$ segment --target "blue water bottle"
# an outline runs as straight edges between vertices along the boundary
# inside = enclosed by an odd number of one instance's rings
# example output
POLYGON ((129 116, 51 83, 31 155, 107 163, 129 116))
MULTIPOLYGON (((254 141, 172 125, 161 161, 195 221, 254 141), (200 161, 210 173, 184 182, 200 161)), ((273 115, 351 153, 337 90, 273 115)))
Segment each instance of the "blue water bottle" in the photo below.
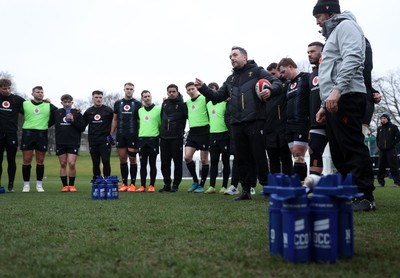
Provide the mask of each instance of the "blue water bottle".
POLYGON ((98 194, 99 196, 98 188, 98 184, 97 180, 93 180, 92 183, 92 200, 98 200, 98 194))
MULTIPOLYGON (((71 113, 71 108, 68 104, 65 109, 66 111, 66 116, 71 113)), ((71 122, 71 119, 70 119, 66 117, 66 122, 71 122)))
POLYGON ((117 176, 113 176, 113 199, 117 199, 119 198, 118 183, 119 181, 117 176))
POLYGON ((346 178, 339 187, 341 188, 341 194, 338 198, 339 215, 338 242, 338 258, 349 258, 353 257, 354 253, 354 238, 353 219, 353 215, 352 198, 356 197, 360 197, 363 195, 358 192, 357 186, 353 185, 352 180, 352 175, 348 174, 346 178))
POLYGON ((338 203, 337 198, 325 195, 313 193, 311 201, 311 218, 313 239, 312 244, 312 252, 313 260, 317 262, 325 262, 332 263, 336 262, 338 255, 338 203))
POLYGON ((270 195, 269 200, 269 207, 268 211, 269 215, 268 228, 269 248, 271 256, 276 256, 278 255, 283 256, 282 217, 282 199, 277 193, 279 188, 283 186, 289 186, 284 182, 289 180, 288 176, 281 174, 268 174, 268 185, 263 186, 263 191, 264 195, 270 195))
POLYGON ((99 182, 98 187, 98 199, 101 200, 105 200, 106 198, 106 182, 103 180, 99 182))
POLYGON ((118 187, 118 183, 119 181, 117 176, 109 176, 107 179, 107 199, 118 199, 119 197, 118 187), (110 191, 111 188, 111 192, 110 191), (110 196, 111 193, 111 197, 110 196))
POLYGON ((269 234, 269 247, 271 256, 276 256, 278 255, 283 256, 283 247, 282 214, 281 210, 282 208, 282 199, 276 194, 271 194, 269 198, 269 228, 268 226, 269 234))
POLYGON ((118 183, 113 183, 113 190, 112 188, 113 192, 113 199, 119 199, 118 183))
POLYGON ((349 258, 353 257, 354 253, 354 241, 353 218, 353 211, 351 198, 339 198, 338 201, 339 212, 338 243, 338 258, 349 258))
POLYGON ((111 179, 107 179, 106 184, 106 199, 108 200, 112 200, 113 198, 113 185, 114 185, 112 180, 111 179))
POLYGON ((310 248, 311 244, 310 221, 309 205, 308 204, 309 200, 306 194, 293 198, 289 198, 283 201, 282 208, 282 220, 283 224, 282 228, 283 232, 283 255, 284 259, 290 262, 303 263, 310 261, 310 248))

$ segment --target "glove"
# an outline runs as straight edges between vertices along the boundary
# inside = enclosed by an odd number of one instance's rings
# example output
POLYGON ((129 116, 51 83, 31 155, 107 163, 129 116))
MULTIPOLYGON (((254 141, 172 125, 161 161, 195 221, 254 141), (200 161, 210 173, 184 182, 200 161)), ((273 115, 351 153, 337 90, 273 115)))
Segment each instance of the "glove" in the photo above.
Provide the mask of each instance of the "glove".
POLYGON ((116 144, 115 140, 115 136, 111 134, 107 136, 107 140, 110 144, 110 145, 114 146, 116 144))

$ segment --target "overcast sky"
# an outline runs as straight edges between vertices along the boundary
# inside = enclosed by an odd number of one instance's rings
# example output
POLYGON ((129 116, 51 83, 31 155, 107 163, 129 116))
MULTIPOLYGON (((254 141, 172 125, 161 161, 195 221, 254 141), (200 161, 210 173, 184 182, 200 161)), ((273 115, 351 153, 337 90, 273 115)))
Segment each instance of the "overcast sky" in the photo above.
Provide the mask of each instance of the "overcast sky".
MULTIPOLYGON (((312 14, 316 0, 280 0, 274 1, 258 0, 254 1, 222 0, 150 0, 144 1, 121 0, 0 0, 1 13, 0 18, 0 70, 10 73, 18 91, 30 95, 32 87, 42 84, 46 95, 58 107, 61 94, 68 93, 77 98, 86 100, 93 90, 99 89, 108 92, 120 92, 122 98, 124 82, 135 83, 135 97, 139 98, 141 90, 148 89, 153 95, 154 100, 161 101, 166 94, 166 86, 175 82, 186 100, 187 96, 184 85, 198 77, 208 83, 213 81, 221 84, 230 73, 231 67, 228 57, 232 46, 237 45, 246 48, 250 58, 263 67, 284 57, 290 57, 300 64, 307 62, 307 44, 316 40, 323 42, 312 14)), ((400 2, 393 0, 340 0, 341 9, 353 12, 372 45, 374 56, 374 76, 380 76, 400 68, 398 17, 400 2)))

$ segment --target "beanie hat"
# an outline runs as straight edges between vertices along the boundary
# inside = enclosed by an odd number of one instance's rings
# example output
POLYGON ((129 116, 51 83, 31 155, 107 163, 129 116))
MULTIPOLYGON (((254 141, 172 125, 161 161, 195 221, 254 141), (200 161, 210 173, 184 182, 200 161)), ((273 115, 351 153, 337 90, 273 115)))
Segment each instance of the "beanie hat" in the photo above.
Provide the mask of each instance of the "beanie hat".
POLYGON ((315 6, 314 5, 313 13, 314 17, 316 14, 322 14, 341 13, 340 8, 339 1, 337 0, 318 0, 315 6))
POLYGON ((388 113, 382 113, 381 118, 384 117, 389 121, 390 121, 390 117, 388 113))

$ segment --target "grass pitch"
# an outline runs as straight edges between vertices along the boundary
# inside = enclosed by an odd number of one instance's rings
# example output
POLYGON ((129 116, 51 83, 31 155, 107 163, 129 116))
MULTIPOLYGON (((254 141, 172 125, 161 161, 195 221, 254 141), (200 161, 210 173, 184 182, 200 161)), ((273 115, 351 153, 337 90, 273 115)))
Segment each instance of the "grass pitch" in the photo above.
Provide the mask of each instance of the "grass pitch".
MULTIPOLYGON (((15 194, 0 194, 1 219, 0 224, 0 277, 379 277, 400 277, 400 262, 399 258, 400 240, 399 216, 400 206, 400 188, 394 188, 389 181, 386 187, 376 189, 375 194, 378 209, 373 212, 354 214, 355 256, 349 260, 340 260, 334 264, 293 264, 268 254, 268 220, 267 203, 263 196, 256 195, 252 201, 233 202, 231 196, 187 193, 190 182, 184 181, 178 193, 120 193, 120 200, 92 201, 90 183, 91 163, 87 153, 78 158, 77 193, 61 193, 57 158, 53 156, 46 157, 46 178, 44 182, 45 193, 37 193, 32 182, 30 193, 22 193, 22 179, 18 171, 15 194)), ((119 173, 118 160, 113 156, 113 174, 119 173)), ((162 182, 157 180, 156 189, 161 188, 162 182)), ((218 191, 221 183, 216 182, 218 191)), ((1 184, 6 184, 4 176, 1 184)))

